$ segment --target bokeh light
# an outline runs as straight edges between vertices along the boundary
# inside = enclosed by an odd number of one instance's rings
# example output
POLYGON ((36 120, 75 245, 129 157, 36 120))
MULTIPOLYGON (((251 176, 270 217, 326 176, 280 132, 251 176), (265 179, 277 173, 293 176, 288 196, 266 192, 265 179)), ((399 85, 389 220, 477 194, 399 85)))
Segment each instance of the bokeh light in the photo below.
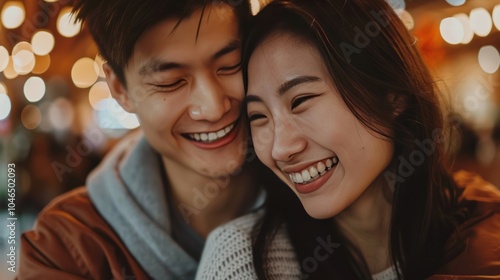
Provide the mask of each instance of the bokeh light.
POLYGON ((105 74, 103 69, 103 65, 105 62, 105 60, 98 54, 97 56, 96 54, 95 60, 98 69, 97 70, 99 77, 105 78, 105 74))
POLYGON ((33 52, 37 55, 42 56, 49 54, 53 49, 55 44, 55 40, 53 35, 49 32, 45 31, 37 31, 33 36, 31 40, 31 44, 33 48, 33 52))
POLYGON ((493 46, 489 45, 487 46, 483 46, 480 50, 478 56, 479 64, 482 70, 487 73, 491 74, 495 73, 498 69, 500 65, 500 54, 496 48, 493 46))
POLYGON ((136 115, 127 112, 118 104, 116 100, 112 98, 108 98, 100 101, 98 106, 105 109, 99 111, 95 110, 96 114, 98 126, 103 129, 133 129, 139 127, 140 125, 139 121, 136 115))
POLYGON ((9 62, 9 54, 6 48, 5 47, 0 45, 0 72, 2 72, 7 66, 9 62))
POLYGON ((89 92, 89 102, 92 107, 96 110, 105 110, 105 107, 101 106, 105 104, 105 103, 100 102, 103 100, 111 97, 110 91, 108 86, 106 82, 102 81, 95 83, 91 88, 89 92))
POLYGON ((13 61, 14 70, 19 74, 21 75, 25 75, 29 73, 34 69, 35 63, 35 55, 31 52, 27 50, 22 50, 18 52, 12 57, 13 61))
POLYGON ((461 14, 454 15, 453 17, 458 19, 462 25, 462 27, 464 31, 464 35, 462 41, 459 43, 463 44, 467 44, 471 42, 474 36, 474 33, 470 25, 469 19, 468 15, 464 13, 459 13, 461 14))
POLYGON ((28 42, 24 41, 21 41, 14 46, 12 51, 12 55, 13 65, 15 72, 21 75, 25 75, 31 72, 35 65, 35 57, 33 51, 32 45, 28 42))
POLYGON ((464 36, 464 29, 459 19, 453 17, 449 17, 444 19, 443 19, 440 24, 440 32, 442 37, 447 43, 452 44, 458 44, 463 40, 464 36))
POLYGON ((60 34, 65 37, 70 38, 75 36, 80 32, 81 28, 81 21, 77 21, 75 24, 75 19, 73 15, 72 14, 72 8, 70 7, 66 7, 62 9, 61 10, 57 20, 57 29, 60 34))
POLYGON ((20 52, 22 51, 26 51, 33 52, 33 48, 31 44, 30 43, 25 41, 21 41, 14 46, 12 50, 12 56, 14 56, 20 52))
POLYGON ((464 4, 465 4, 466 0, 446 0, 447 3, 453 6, 460 6, 464 4))
POLYGON ((11 102, 9 96, 5 93, 0 93, 0 120, 6 119, 9 115, 11 111, 11 102))
POLYGON ((251 6, 252 14, 255 15, 260 11, 260 4, 259 0, 251 0, 251 6))
POLYGON ((0 94, 7 94, 7 90, 5 84, 1 82, 0 83, 0 94))
POLYGON ((34 76, 27 79, 24 85, 24 94, 27 100, 31 102, 36 102, 42 99, 45 93, 46 89, 45 82, 39 77, 34 76))
POLYGON ((415 23, 413 18, 411 14, 406 10, 399 10, 397 13, 400 19, 404 24, 408 30, 412 30, 414 27, 415 23))
POLYGON ((119 119, 120 123, 124 128, 129 129, 134 129, 140 126, 139 120, 135 114, 126 113, 123 118, 119 119))
POLYGON ((7 1, 3 6, 1 17, 1 21, 5 28, 10 29, 14 29, 20 26, 24 22, 26 14, 24 4, 20 1, 7 1))
POLYGON ((13 62, 12 57, 13 56, 9 56, 8 64, 6 68, 4 69, 3 73, 5 77, 5 78, 9 79, 13 79, 17 77, 19 74, 15 71, 13 62))
POLYGON ((402 10, 406 9, 406 5, 404 0, 387 0, 387 1, 391 7, 395 10, 402 10))
POLYGON ((492 19, 495 26, 499 31, 500 29, 500 4, 499 4, 495 6, 492 12, 492 19))
POLYGON ((71 125, 73 121, 74 115, 74 110, 72 105, 68 99, 60 97, 55 100, 49 107, 48 115, 50 123, 54 129, 59 130, 67 130, 71 125))
POLYGON ((29 104, 22 110, 21 117, 21 121, 24 127, 30 130, 37 128, 41 121, 41 112, 40 110, 37 106, 29 104))
POLYGON ((481 37, 485 37, 486 36, 491 32, 492 26, 492 21, 491 17, 489 13, 486 9, 482 8, 476 8, 472 10, 471 11, 469 17, 471 27, 475 34, 481 37))
POLYGON ((93 85, 97 81, 98 77, 98 67, 96 62, 92 58, 84 57, 75 62, 73 66, 71 71, 71 75, 73 82, 77 87, 82 88, 87 88, 93 85))

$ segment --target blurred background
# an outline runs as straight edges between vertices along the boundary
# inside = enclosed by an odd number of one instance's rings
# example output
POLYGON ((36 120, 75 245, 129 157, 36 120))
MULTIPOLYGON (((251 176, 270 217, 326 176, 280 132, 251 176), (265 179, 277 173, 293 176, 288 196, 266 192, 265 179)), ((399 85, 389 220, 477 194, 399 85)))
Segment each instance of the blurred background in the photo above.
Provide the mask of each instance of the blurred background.
MULTIPOLYGON (((139 126, 138 118, 125 112, 110 97, 102 69, 102 62, 88 31, 79 23, 74 23, 71 14, 71 0, 0 0, 0 219, 2 223, 0 234, 1 279, 12 279, 5 265, 8 234, 3 223, 7 223, 7 164, 15 163, 17 235, 31 227, 38 212, 57 195, 84 184, 86 177, 111 147, 124 135, 139 126)), ((454 170, 465 169, 476 172, 500 187, 500 0, 388 0, 414 35, 425 59, 436 79, 451 114, 449 120, 458 129, 451 149, 454 159, 454 170)), ((253 12, 257 11, 268 0, 252 0, 253 12)))

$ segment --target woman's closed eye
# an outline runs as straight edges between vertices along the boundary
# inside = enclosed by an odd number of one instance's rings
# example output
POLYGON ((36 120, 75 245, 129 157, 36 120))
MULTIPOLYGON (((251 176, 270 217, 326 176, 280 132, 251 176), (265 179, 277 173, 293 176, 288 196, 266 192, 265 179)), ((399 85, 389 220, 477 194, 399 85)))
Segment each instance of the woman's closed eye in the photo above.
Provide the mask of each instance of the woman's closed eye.
POLYGON ((292 102, 291 108, 292 110, 299 106, 310 99, 317 96, 318 95, 301 95, 303 96, 299 96, 293 99, 292 102))
POLYGON ((258 113, 249 113, 248 116, 248 120, 251 124, 251 122, 266 118, 266 116, 262 114, 258 113))

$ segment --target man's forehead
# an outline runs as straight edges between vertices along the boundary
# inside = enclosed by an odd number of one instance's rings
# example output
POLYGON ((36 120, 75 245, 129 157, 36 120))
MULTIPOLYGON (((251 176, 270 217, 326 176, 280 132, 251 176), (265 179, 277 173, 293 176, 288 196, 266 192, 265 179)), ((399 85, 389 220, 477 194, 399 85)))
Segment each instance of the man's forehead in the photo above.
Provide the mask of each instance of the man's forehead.
POLYGON ((236 49, 241 47, 241 40, 237 17, 232 8, 227 5, 220 6, 207 5, 204 10, 199 9, 183 19, 177 18, 166 19, 146 30, 136 43, 133 54, 130 59, 128 65, 136 69, 140 67, 142 72, 148 72, 152 69, 156 69, 163 64, 168 63, 184 64, 184 61, 197 57, 205 60, 215 56, 225 48, 237 46, 236 49), (148 67, 144 64, 150 64, 148 67))

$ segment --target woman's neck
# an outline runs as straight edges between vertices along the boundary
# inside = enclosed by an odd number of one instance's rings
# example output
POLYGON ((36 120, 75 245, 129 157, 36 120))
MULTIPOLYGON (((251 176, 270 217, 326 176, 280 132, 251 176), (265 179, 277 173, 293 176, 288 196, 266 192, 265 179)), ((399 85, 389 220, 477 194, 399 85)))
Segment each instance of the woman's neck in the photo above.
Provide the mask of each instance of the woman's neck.
POLYGON ((383 178, 380 178, 366 189, 364 193, 352 204, 334 218, 335 223, 345 237, 358 249, 372 274, 382 271, 391 265, 389 250, 391 203, 384 189, 386 186, 382 183, 383 178))

